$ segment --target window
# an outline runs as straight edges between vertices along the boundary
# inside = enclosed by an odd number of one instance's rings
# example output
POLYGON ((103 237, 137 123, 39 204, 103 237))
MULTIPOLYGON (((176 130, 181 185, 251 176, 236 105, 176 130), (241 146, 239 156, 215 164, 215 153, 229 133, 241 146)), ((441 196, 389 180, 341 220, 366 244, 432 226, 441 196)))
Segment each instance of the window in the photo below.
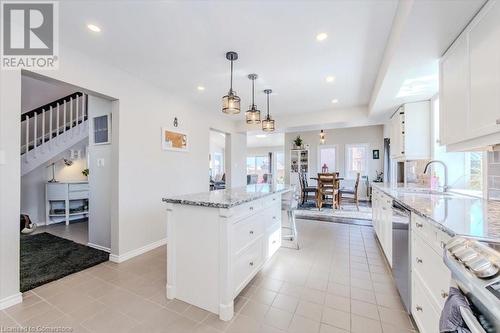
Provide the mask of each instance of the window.
POLYGON ((319 153, 318 155, 319 159, 318 168, 318 172, 336 172, 337 170, 336 157, 336 150, 337 152, 336 146, 319 146, 319 153))
MULTIPOLYGON (((247 159, 247 176, 256 177, 256 183, 265 183, 267 180, 268 174, 270 174, 270 163, 269 156, 248 156, 247 159)), ((254 182, 249 182, 252 183, 254 182)))
POLYGON ((284 153, 282 152, 277 152, 276 155, 276 180, 277 184, 284 184, 285 170, 284 153))
POLYGON ((210 168, 211 176, 213 180, 218 181, 222 180, 224 173, 224 155, 221 153, 215 152, 211 154, 210 164, 210 168))
MULTIPOLYGON (((432 145, 433 159, 444 161, 448 168, 448 185, 451 191, 461 192, 467 194, 482 197, 485 185, 483 179, 486 157, 484 152, 447 152, 445 146, 440 145, 439 140, 439 98, 434 98, 432 102, 432 145)), ((437 165, 431 169, 431 175, 439 178, 441 187, 443 184, 444 172, 441 166, 437 165)))
POLYGON ((358 172, 362 177, 368 174, 368 144, 346 144, 346 166, 345 175, 347 179, 355 179, 358 172))

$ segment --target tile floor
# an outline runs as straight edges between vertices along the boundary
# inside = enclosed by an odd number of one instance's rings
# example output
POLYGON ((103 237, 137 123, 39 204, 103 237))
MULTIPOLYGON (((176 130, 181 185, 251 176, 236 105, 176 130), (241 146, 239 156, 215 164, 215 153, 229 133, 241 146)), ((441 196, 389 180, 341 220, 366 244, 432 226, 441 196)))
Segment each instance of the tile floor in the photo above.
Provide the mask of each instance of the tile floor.
POLYGON ((305 333, 368 333, 409 333, 413 328, 408 316, 404 313, 392 280, 374 236, 373 228, 315 221, 298 220, 302 247, 300 251, 282 248, 238 297, 235 303, 235 316, 231 322, 220 321, 216 315, 177 300, 170 301, 165 298, 166 268, 165 246, 120 264, 107 262, 40 287, 23 294, 24 302, 0 312, 0 326, 55 326, 72 327, 74 332, 182 332, 277 333, 282 332, 305 333))
POLYGON ((80 244, 87 245, 88 241, 88 220, 82 220, 84 221, 73 222, 66 226, 64 222, 55 224, 39 226, 32 234, 36 234, 46 232, 62 238, 68 239, 80 244))

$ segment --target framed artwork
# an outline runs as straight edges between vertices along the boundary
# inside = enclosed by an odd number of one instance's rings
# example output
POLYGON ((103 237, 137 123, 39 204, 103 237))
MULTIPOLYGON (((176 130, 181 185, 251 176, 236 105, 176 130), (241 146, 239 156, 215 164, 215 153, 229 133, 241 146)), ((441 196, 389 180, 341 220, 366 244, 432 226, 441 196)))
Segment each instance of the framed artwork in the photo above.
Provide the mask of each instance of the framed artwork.
POLYGON ((374 150, 372 151, 373 155, 373 159, 378 159, 380 158, 379 154, 379 150, 374 150))
POLYGON ((187 133, 182 132, 176 129, 174 130, 164 127, 162 129, 162 150, 176 151, 185 152, 189 151, 189 146, 188 137, 187 133))

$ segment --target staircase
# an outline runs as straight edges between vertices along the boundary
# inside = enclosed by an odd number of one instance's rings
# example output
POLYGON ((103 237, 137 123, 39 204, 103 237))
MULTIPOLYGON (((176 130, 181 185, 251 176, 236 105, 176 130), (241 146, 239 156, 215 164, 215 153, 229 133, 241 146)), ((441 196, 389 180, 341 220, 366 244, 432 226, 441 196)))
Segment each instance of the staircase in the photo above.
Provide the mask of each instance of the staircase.
POLYGON ((21 115, 21 145, 20 150, 22 163, 21 164, 21 175, 24 175, 42 165, 84 139, 89 136, 87 100, 88 96, 80 92, 77 92, 25 113, 21 115))

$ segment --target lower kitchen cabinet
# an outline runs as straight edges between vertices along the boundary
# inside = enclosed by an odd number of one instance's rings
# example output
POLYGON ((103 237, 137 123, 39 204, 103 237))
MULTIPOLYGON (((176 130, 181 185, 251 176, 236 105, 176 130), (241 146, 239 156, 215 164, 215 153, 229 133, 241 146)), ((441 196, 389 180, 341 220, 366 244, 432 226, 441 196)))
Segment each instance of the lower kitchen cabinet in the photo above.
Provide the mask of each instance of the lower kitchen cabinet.
POLYGON ((389 264, 392 268, 392 198, 375 188, 373 188, 372 199, 372 221, 377 237, 389 264))
POLYGON ((412 298, 412 314, 420 332, 425 333, 434 333, 439 332, 439 321, 440 315, 448 294, 451 278, 451 273, 443 261, 442 253, 444 249, 444 245, 451 237, 437 228, 428 220, 412 212, 411 221, 412 226, 411 235, 412 298))

